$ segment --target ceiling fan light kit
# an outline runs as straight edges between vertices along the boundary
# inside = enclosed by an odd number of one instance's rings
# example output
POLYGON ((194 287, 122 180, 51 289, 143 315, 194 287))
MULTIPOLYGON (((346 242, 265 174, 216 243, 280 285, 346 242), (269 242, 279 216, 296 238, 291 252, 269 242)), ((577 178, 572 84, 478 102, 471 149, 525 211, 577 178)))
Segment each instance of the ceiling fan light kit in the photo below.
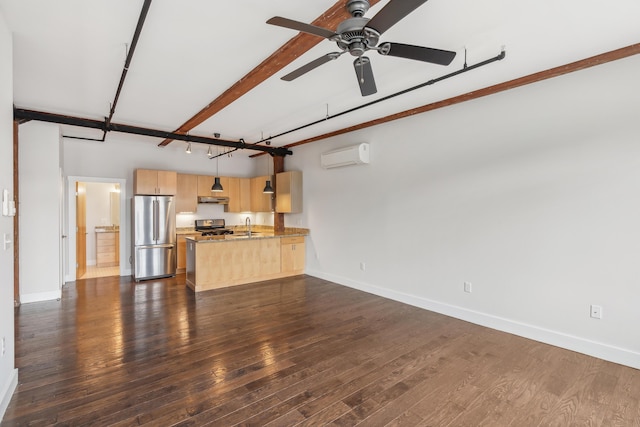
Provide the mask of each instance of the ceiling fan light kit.
POLYGON ((426 47, 389 42, 378 45, 380 38, 383 33, 427 1, 428 0, 391 0, 372 18, 363 17, 370 7, 368 0, 347 0, 346 8, 352 17, 341 22, 337 27, 336 32, 320 27, 277 16, 267 20, 268 24, 279 26, 303 32, 325 38, 337 44, 341 51, 327 54, 310 62, 282 77, 282 80, 291 81, 324 64, 339 57, 347 52, 356 57, 354 65, 362 96, 368 96, 377 92, 374 77, 369 58, 362 56, 368 51, 373 50, 384 56, 391 56, 426 62, 441 65, 449 65, 456 56, 456 52, 426 47))

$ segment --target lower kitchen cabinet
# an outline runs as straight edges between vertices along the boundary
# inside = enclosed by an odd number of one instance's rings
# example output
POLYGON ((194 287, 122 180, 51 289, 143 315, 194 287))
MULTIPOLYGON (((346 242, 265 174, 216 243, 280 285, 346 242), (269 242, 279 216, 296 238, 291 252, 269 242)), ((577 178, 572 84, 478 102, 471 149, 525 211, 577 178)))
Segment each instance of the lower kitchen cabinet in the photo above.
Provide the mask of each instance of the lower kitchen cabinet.
POLYGON ((198 237, 193 237, 186 239, 187 256, 186 261, 186 285, 197 292, 213 289, 292 276, 304 273, 305 250, 304 236, 294 236, 286 237, 274 236, 272 237, 244 238, 231 238, 208 240, 202 240, 198 237))
POLYGON ((96 267, 106 267, 117 266, 119 263, 119 231, 113 232, 96 232, 96 267))
POLYGON ((191 236, 200 235, 200 233, 190 233, 188 234, 183 234, 177 235, 177 268, 176 273, 180 274, 185 272, 187 263, 186 258, 187 249, 186 246, 186 236, 191 236))
POLYGON ((305 265, 305 240, 304 236, 297 236, 293 237, 285 237, 281 238, 281 269, 282 273, 289 273, 293 275, 298 274, 303 274, 305 265))

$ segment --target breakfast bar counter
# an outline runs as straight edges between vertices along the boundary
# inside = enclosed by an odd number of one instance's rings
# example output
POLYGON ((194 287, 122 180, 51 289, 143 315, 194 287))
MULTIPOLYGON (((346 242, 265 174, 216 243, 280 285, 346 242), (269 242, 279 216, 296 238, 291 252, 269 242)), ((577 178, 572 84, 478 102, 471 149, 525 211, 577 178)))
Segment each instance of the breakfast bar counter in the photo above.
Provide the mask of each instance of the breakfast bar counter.
POLYGON ((284 233, 274 233, 273 231, 243 232, 218 236, 186 236, 187 250, 186 284, 196 292, 291 276, 304 273, 305 255, 305 236, 309 234, 307 229, 285 229, 284 233))

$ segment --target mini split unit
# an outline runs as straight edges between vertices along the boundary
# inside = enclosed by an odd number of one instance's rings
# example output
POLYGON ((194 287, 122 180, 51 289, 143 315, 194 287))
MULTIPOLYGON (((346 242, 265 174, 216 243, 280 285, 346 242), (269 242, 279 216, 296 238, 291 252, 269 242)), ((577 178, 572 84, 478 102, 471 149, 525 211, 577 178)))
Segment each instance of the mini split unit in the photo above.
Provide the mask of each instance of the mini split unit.
POLYGON ((365 143, 359 144, 334 150, 321 154, 321 166, 326 169, 359 164, 368 164, 370 160, 370 153, 369 144, 365 143))

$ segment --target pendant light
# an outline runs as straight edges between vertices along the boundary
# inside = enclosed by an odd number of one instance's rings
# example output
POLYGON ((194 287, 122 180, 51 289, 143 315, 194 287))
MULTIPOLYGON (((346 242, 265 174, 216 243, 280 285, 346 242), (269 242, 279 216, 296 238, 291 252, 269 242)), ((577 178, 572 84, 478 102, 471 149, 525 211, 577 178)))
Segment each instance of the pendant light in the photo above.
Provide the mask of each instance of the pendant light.
POLYGON ((207 155, 210 160, 213 156, 213 155, 212 151, 211 146, 209 146, 207 154, 207 155))
MULTIPOLYGON (((223 188, 220 182, 220 178, 218 175, 218 165, 219 157, 216 157, 216 175, 214 179, 214 183, 212 187, 211 188, 211 192, 222 192, 223 188)), ((216 150, 216 154, 219 155, 218 151, 218 147, 216 150)))
POLYGON ((191 143, 189 142, 188 144, 185 152, 188 154, 191 154, 192 152, 191 147, 191 143))
POLYGON ((271 182, 269 174, 270 170, 269 163, 269 159, 267 156, 268 170, 268 174, 265 187, 264 186, 263 193, 268 194, 270 194, 274 193, 274 190, 272 186, 271 187, 271 182))

